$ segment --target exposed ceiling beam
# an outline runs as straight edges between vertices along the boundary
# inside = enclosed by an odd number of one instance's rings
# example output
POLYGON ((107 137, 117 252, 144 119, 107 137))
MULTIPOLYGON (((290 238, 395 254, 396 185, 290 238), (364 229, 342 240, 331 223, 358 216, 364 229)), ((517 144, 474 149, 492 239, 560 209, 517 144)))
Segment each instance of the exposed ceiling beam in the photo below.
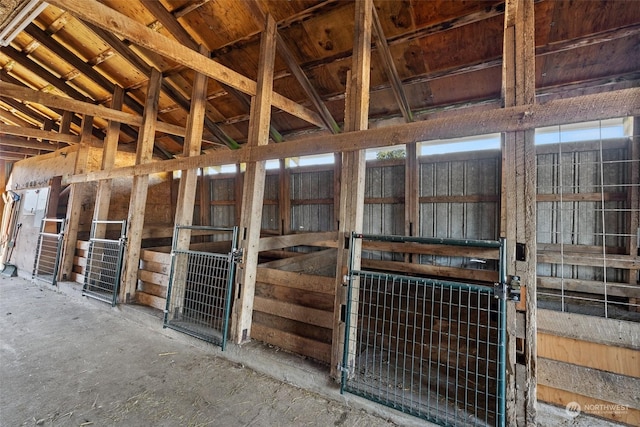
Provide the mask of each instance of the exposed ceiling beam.
POLYGON ((30 138, 36 138, 46 140, 63 142, 71 145, 80 143, 80 137, 77 135, 64 134, 53 131, 48 131, 32 128, 24 128, 24 127, 0 124, 0 134, 18 136, 30 138))
POLYGON ((182 7, 177 10, 173 13, 176 19, 186 15, 187 14, 209 2, 211 0, 194 0, 192 1, 187 3, 182 7))
MULTIPOLYGON (((256 94, 256 82, 237 72, 190 49, 186 49, 178 42, 155 32, 144 25, 94 0, 51 0, 49 3, 69 11, 81 20, 90 22, 131 41, 156 53, 170 58, 174 61, 214 79, 222 82, 252 96, 256 94)), ((273 106, 278 108, 307 122, 322 128, 324 124, 317 113, 277 93, 273 93, 273 106)))
MULTIPOLYGON (((340 128, 326 106, 318 93, 298 63, 293 53, 279 32, 276 35, 277 51, 307 95, 318 112, 326 127, 334 134, 340 132, 340 128)), ((258 2, 249 1, 244 3, 252 14, 254 21, 259 28, 263 28, 267 16, 260 6, 258 2)))
MULTIPOLYGON (((199 51, 199 47, 197 43, 178 21, 176 17, 165 8, 160 2, 153 0, 143 0, 143 5, 153 14, 169 33, 185 46, 195 51, 199 51)), ((219 84, 232 96, 238 100, 250 112, 250 100, 247 100, 247 95, 223 83, 219 84)), ((282 142, 282 135, 270 124, 270 135, 275 142, 282 142)), ((210 128, 217 125, 209 122, 208 127, 210 128)), ((209 119, 205 115, 205 121, 209 119)))
MULTIPOLYGON (((153 0, 143 0, 142 4, 157 18, 167 31, 181 43, 192 50, 199 51, 198 43, 193 39, 189 33, 180 23, 176 17, 163 6, 160 2, 153 0)), ((227 93, 235 98, 249 111, 251 110, 251 101, 247 101, 247 95, 223 83, 218 82, 227 93)), ((270 124, 269 133, 274 141, 278 142, 282 141, 282 136, 274 126, 270 124)), ((205 120, 209 119, 205 115, 205 120)))
MULTIPOLYGON (((115 85, 91 66, 83 61, 81 59, 55 40, 45 32, 40 29, 33 23, 26 27, 26 32, 43 46, 52 52, 73 67, 79 72, 86 76, 106 91, 113 93, 115 85)), ((138 114, 141 114, 142 108, 137 102, 130 97, 125 97, 125 102, 128 107, 138 114)), ((135 141, 137 138, 137 131, 128 126, 122 126, 121 131, 135 141)))
POLYGON ((615 40, 622 38, 637 36, 640 32, 640 23, 627 26, 611 29, 596 33, 591 34, 568 40, 559 41, 536 47, 536 56, 541 56, 594 45, 615 40))
POLYGON ((11 98, 2 98, 2 102, 8 107, 8 110, 14 113, 14 111, 19 112, 29 118, 33 122, 40 124, 47 120, 55 121, 49 117, 36 110, 33 109, 22 103, 11 98))
POLYGON ((374 5, 372 18, 373 34, 375 39, 375 43, 378 48, 378 53, 382 58, 385 66, 385 70, 397 103, 406 122, 414 121, 410 106, 408 101, 400 78, 388 45, 376 8, 374 5))
MULTIPOLYGON (((58 119, 53 119, 43 112, 33 107, 31 107, 18 101, 8 97, 3 97, 3 102, 26 114, 32 113, 30 114, 36 121, 40 122, 44 120, 52 120, 56 121, 58 119)), ((18 87, 25 87, 21 81, 11 76, 4 70, 0 70, 0 81, 6 82, 14 85, 18 87)), ((103 139, 104 135, 100 129, 94 127, 93 132, 94 138, 103 139)), ((54 107, 48 106, 48 108, 61 117, 65 114, 66 111, 54 107)), ((81 118, 74 114, 71 119, 72 123, 81 128, 81 118)))
POLYGON ((5 146, 12 147, 25 148, 43 151, 54 151, 58 149, 57 144, 46 143, 35 140, 30 140, 23 137, 19 137, 11 135, 2 135, 0 138, 0 145, 5 146))
MULTIPOLYGON (((13 84, 0 81, 0 97, 9 97, 54 107, 82 114, 94 116, 117 121, 123 123, 136 126, 140 126, 142 122, 142 117, 122 111, 114 110, 106 107, 42 92, 20 87, 13 84)), ((155 126, 158 131, 183 137, 185 133, 184 127, 174 125, 164 122, 158 121, 155 126)))
POLYGON ((0 151, 0 160, 11 161, 18 161, 23 160, 26 158, 33 156, 35 154, 22 154, 18 152, 12 152, 0 151))
POLYGON ((1 53, 9 57, 38 77, 47 81, 52 86, 74 99, 84 101, 89 101, 89 99, 86 95, 81 93, 73 87, 67 84, 67 81, 56 76, 23 53, 18 51, 11 47, 0 48, 1 53))
POLYGON ((72 176, 63 177, 64 183, 77 183, 122 177, 246 162, 295 157, 305 155, 341 152, 398 145, 417 142, 426 143, 436 140, 457 138, 508 131, 521 131, 541 127, 595 120, 640 115, 640 87, 623 90, 556 100, 543 104, 527 105, 460 114, 399 125, 331 135, 326 134, 287 141, 277 144, 204 154, 199 156, 162 161, 140 166, 133 166, 72 176))
POLYGON ((12 114, 11 112, 4 109, 0 108, 0 120, 7 122, 7 121, 21 127, 28 127, 37 128, 34 124, 22 118, 16 114, 12 114))
MULTIPOLYGON (((108 44, 128 62, 142 73, 146 75, 150 75, 152 67, 135 53, 131 48, 121 41, 118 37, 106 30, 90 23, 86 23, 88 27, 108 44)), ((164 77, 161 86, 163 91, 186 112, 189 112, 190 101, 180 93, 170 84, 164 77)), ((205 124, 211 133, 223 143, 233 149, 239 148, 239 144, 218 127, 213 121, 205 117, 205 124)))

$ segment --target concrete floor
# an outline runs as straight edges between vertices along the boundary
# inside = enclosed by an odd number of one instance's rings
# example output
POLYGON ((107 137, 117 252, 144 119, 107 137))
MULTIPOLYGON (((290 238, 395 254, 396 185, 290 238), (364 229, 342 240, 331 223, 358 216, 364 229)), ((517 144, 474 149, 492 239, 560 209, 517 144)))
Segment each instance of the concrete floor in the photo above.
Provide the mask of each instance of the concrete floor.
MULTIPOLYGON (((224 352, 217 347, 163 327, 159 311, 142 307, 123 305, 113 308, 102 302, 83 298, 77 285, 61 284, 59 290, 18 277, 12 278, 0 276, 0 426, 337 426, 429 426, 433 425, 350 394, 340 395, 338 386, 329 379, 327 367, 255 342, 239 346, 230 344, 224 352)), ((568 417, 562 409, 539 404, 539 426, 615 426, 609 423, 582 415, 576 418, 568 417)))
POLYGON ((217 347, 162 327, 158 312, 140 307, 126 306, 111 308, 108 304, 58 292, 25 279, 0 277, 0 426, 112 426, 364 426, 425 425, 419 421, 352 396, 341 396, 336 385, 329 381, 326 367, 314 365, 307 360, 255 343, 240 346, 230 345, 223 353, 217 347), (304 390, 293 384, 307 385, 304 390))

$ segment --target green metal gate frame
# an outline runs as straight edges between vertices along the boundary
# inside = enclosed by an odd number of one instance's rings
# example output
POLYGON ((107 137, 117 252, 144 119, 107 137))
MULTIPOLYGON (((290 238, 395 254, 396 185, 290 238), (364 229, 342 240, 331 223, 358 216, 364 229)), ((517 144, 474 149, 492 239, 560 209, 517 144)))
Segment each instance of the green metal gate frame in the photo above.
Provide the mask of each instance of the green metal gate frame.
POLYGON ((32 279, 36 279, 48 282, 53 286, 57 286, 57 279, 62 249, 62 244, 64 232, 65 219, 47 218, 43 218, 41 224, 32 274, 32 279), (48 224, 55 224, 57 233, 46 232, 48 224), (51 257, 52 247, 51 242, 55 240, 55 256, 51 257), (49 244, 45 243, 49 240, 49 244))
POLYGON ((113 306, 117 305, 123 262, 123 257, 127 239, 126 235, 127 221, 93 220, 92 223, 91 234, 85 272, 85 278, 83 288, 83 296, 109 303, 113 306), (120 237, 116 240, 95 237, 97 225, 102 225, 106 226, 110 224, 116 224, 120 225, 120 237))
POLYGON ((186 226, 175 226, 171 255, 172 260, 163 323, 163 328, 170 328, 220 346, 224 352, 226 346, 231 306, 232 290, 237 265, 242 252, 238 248, 238 227, 186 226), (231 250, 227 253, 218 253, 177 249, 178 239, 182 230, 231 234, 231 250), (176 273, 176 265, 180 259, 187 262, 187 272, 176 273), (208 275, 212 270, 217 274, 223 274, 222 278, 208 275), (204 283, 206 279, 212 278, 218 283, 204 283), (214 301, 222 302, 222 306, 216 305, 214 301), (216 329, 216 324, 220 324, 220 328, 216 329))
MULTIPOLYGON (((487 425, 506 426, 506 303, 509 290, 506 274, 506 241, 449 239, 372 235, 351 233, 350 245, 347 298, 345 320, 343 360, 341 366, 341 393, 349 392, 437 424, 448 426, 487 425), (425 359, 423 341, 417 363, 414 353, 407 355, 407 341, 417 349, 416 330, 425 332, 424 311, 421 329, 409 319, 409 290, 411 285, 415 289, 432 290, 448 290, 450 296, 467 294, 470 303, 476 294, 479 302, 486 297, 487 308, 457 305, 458 336, 465 317, 459 314, 462 309, 476 310, 478 323, 474 325, 479 330, 485 326, 488 332, 485 336, 474 342, 477 346, 481 341, 486 347, 485 358, 481 362, 486 363, 485 394, 486 411, 483 420, 468 415, 465 408, 461 411, 459 405, 472 406, 468 401, 478 398, 477 390, 468 388, 469 380, 468 370, 465 378, 458 378, 463 370, 457 364, 461 359, 465 368, 474 355, 469 351, 460 358, 461 345, 458 338, 446 333, 447 344, 456 340, 456 352, 446 349, 447 364, 441 364, 441 346, 437 348, 435 396, 431 391, 434 385, 431 381, 433 361, 431 360, 433 328, 429 330, 429 360, 425 359), (489 286, 353 269, 357 239, 373 241, 422 243, 466 247, 493 248, 499 250, 498 271, 499 283, 489 286), (376 294, 374 305, 360 304, 360 291, 367 286, 367 280, 385 284, 385 293, 376 294), (401 298, 399 293, 393 293, 398 288, 407 295, 407 306, 404 311, 406 318, 402 331, 401 307, 387 307, 388 296, 401 298), (480 323, 480 311, 486 316, 497 316, 494 342, 490 342, 491 321, 486 325, 480 323), (454 390, 463 389, 464 402, 459 402, 457 394, 451 393, 450 371, 454 372, 454 390), (364 332, 358 329, 365 329, 363 310, 377 315, 367 319, 366 327, 370 328, 373 322, 374 334, 368 329, 364 332), (395 340, 397 353, 392 354, 391 348, 384 349, 383 338, 391 343, 395 340), (382 366, 391 364, 398 353, 405 363, 401 366, 382 366), (379 312, 385 316, 395 311, 399 314, 397 319, 380 319, 379 312), (379 342, 369 355, 371 335, 375 341, 380 336, 379 342), (357 337, 368 333, 364 346, 357 337), (490 359, 490 348, 494 348, 497 360, 490 359), (495 366, 495 378, 490 376, 489 366, 495 366), (455 366, 450 366, 449 358, 455 356, 455 366), (428 366, 428 377, 423 374, 424 366, 428 366), (398 343, 403 340, 404 348, 398 349, 398 343), (358 320, 352 331, 351 320, 358 320), (388 337, 384 337, 384 330, 388 326, 388 337), (490 404, 489 397, 495 397, 495 403, 490 404), (395 336, 391 332, 393 327, 398 328, 395 336), (444 366, 447 372, 441 376, 440 372, 444 366), (360 359, 356 358, 357 350, 361 352, 360 359), (445 388, 444 396, 437 394, 445 388), (355 292, 359 300, 354 304, 355 292), (421 397, 426 393, 426 403, 421 397), (386 293, 391 286, 392 294, 386 293), (376 305, 382 300, 384 306, 376 305), (379 345, 380 353, 374 349, 379 345), (489 310, 493 303, 495 310, 489 310), (450 394, 455 394, 452 402, 450 394), (423 388, 425 379, 428 384, 423 388), (380 320, 383 326, 379 329, 380 320), (407 358, 410 362, 407 369, 407 358)), ((437 345, 445 334, 439 331, 437 345)), ((442 311, 442 298, 440 304, 440 316, 448 315, 442 311)), ((431 312, 430 319, 432 328, 435 315, 431 312)), ((449 317, 454 304, 449 301, 449 317)), ((466 346, 471 344, 467 330, 466 346)), ((476 355, 476 370, 481 357, 476 355)), ((417 298, 414 303, 418 307, 417 298)))

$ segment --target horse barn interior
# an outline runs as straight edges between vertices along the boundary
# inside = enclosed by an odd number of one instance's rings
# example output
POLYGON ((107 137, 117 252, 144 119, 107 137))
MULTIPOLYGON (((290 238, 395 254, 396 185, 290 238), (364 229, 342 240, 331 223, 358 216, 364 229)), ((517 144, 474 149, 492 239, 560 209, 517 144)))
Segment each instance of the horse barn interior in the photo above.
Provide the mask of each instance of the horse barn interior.
POLYGON ((320 363, 341 390, 443 425, 535 425, 542 402, 565 408, 569 416, 591 417, 640 426, 640 9, 634 0, 396 0, 3 0, 0 5, 0 154, 2 274, 26 277, 53 289, 69 282, 77 294, 113 305, 142 305, 164 313, 158 328, 171 328, 222 347, 258 341, 320 363))

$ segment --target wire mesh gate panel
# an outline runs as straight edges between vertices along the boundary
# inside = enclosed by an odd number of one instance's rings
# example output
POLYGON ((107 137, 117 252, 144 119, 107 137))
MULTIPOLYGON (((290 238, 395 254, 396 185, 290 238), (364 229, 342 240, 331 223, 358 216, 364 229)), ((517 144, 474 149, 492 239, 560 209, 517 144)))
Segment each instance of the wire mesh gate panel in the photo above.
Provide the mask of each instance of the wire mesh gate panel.
POLYGON ((226 228, 200 226, 177 226, 174 231, 172 251, 172 262, 164 321, 165 326, 221 346, 223 350, 226 346, 232 290, 238 255, 237 241, 238 227, 226 228), (188 246, 188 249, 181 249, 180 246, 188 246), (189 244, 180 243, 185 241, 189 244))
POLYGON ((83 290, 83 295, 109 303, 113 306, 116 305, 122 269, 122 263, 126 239, 126 221, 101 221, 93 220, 87 260, 83 290), (105 228, 108 224, 120 225, 120 236, 117 240, 101 238, 96 237, 98 227, 105 228))
POLYGON ((57 283, 57 276, 59 267, 64 229, 64 219, 53 219, 43 218, 41 223, 33 269, 32 278, 44 281, 55 286, 57 283))
POLYGON ((505 314, 506 276, 504 270, 504 243, 497 241, 460 241, 441 239, 404 238, 397 236, 367 236, 354 234, 351 239, 351 254, 345 322, 345 342, 342 366, 342 391, 347 391, 441 425, 452 426, 505 426, 505 314), (498 248, 500 252, 499 282, 495 287, 353 269, 354 239, 439 244, 498 248))

